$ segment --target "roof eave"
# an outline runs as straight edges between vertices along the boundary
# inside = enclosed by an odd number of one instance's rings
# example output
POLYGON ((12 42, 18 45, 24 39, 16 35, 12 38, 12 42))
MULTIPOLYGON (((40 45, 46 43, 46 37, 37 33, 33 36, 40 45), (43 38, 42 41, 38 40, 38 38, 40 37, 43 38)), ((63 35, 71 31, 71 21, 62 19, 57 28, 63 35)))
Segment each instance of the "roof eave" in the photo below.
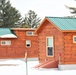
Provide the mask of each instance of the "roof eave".
POLYGON ((33 30, 33 31, 37 29, 33 28, 9 28, 12 30, 33 30))
POLYGON ((76 32, 76 30, 60 30, 63 32, 76 32))

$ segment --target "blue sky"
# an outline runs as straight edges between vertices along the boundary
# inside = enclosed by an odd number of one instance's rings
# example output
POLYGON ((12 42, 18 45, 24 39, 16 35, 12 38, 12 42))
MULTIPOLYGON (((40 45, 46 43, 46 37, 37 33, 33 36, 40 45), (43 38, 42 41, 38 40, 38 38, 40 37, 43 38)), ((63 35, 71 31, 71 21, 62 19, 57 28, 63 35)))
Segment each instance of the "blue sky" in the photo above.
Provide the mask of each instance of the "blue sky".
POLYGON ((30 10, 32 10, 36 12, 36 15, 37 13, 39 17, 44 18, 46 16, 53 16, 51 17, 56 16, 54 17, 66 16, 70 15, 70 13, 68 9, 66 9, 65 5, 72 6, 76 6, 76 1, 72 0, 10 0, 10 1, 12 5, 13 6, 17 8, 20 12, 22 15, 23 16, 30 10))

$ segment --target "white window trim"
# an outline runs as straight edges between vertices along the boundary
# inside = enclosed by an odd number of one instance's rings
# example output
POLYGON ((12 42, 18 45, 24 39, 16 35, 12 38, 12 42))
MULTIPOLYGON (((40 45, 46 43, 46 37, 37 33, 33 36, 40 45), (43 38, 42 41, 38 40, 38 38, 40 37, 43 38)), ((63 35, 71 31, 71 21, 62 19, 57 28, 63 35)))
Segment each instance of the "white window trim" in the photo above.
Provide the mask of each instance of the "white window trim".
POLYGON ((34 32, 32 31, 27 31, 26 34, 28 36, 32 36, 34 35, 34 32), (32 32, 32 34, 30 35, 28 33, 28 32, 32 32))
POLYGON ((31 41, 30 40, 26 40, 26 41, 30 41, 30 47, 29 45, 28 47, 26 42, 26 47, 29 48, 31 47, 31 41))
POLYGON ((1 40, 1 45, 7 46, 11 45, 11 42, 10 40, 1 40), (6 41, 10 42, 10 44, 2 44, 2 42, 8 42, 6 41))
POLYGON ((53 41, 53 55, 48 55, 48 51, 47 53, 48 49, 47 51, 48 48, 47 47, 51 47, 49 46, 47 46, 47 38, 51 38, 52 37, 54 39, 53 36, 49 36, 50 37, 46 37, 46 54, 47 57, 54 57, 54 40, 53 41))
POLYGON ((76 36, 74 36, 73 37, 73 43, 76 43, 74 40, 74 37, 76 37, 76 36))

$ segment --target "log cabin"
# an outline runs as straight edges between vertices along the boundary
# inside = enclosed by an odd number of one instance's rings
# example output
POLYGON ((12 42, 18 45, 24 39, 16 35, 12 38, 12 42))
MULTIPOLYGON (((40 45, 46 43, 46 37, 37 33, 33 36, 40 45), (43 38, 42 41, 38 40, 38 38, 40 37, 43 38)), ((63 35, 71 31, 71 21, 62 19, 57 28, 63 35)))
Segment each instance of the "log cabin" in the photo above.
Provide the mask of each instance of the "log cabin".
POLYGON ((0 59, 13 58, 24 58, 25 56, 26 51, 27 51, 28 57, 29 58, 36 58, 38 57, 40 63, 42 63, 50 61, 59 60, 58 68, 59 67, 61 69, 76 69, 76 18, 62 17, 45 17, 44 19, 37 29, 25 28, 10 28, 12 29, 6 28, 0 28, 0 59))
POLYGON ((35 29, 29 28, 10 28, 12 29, 6 28, 0 28, 0 59, 13 58, 24 58, 25 57, 26 49, 28 53, 28 58, 37 58, 38 56, 38 40, 37 41, 38 37, 37 39, 37 35, 34 34, 35 29))
POLYGON ((38 35, 39 49, 39 62, 42 63, 46 62, 47 61, 59 60, 59 68, 62 69, 76 69, 76 18, 60 17, 45 17, 41 24, 40 25, 35 31, 35 35, 36 34, 38 35))

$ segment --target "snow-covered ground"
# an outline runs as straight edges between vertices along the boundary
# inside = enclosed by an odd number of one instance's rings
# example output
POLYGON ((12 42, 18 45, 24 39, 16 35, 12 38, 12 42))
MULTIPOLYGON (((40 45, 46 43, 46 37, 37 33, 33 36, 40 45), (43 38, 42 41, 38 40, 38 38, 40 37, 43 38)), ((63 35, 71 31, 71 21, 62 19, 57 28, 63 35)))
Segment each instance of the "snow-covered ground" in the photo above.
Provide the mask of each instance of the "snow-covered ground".
MULTIPOLYGON (((9 59, 7 60, 0 60, 0 75, 26 75, 26 64, 24 60, 18 59, 9 59)), ((63 71, 52 69, 36 69, 32 67, 38 64, 38 61, 28 61, 27 63, 28 69, 27 67, 28 71, 28 75, 76 75, 76 70, 63 70, 63 71)))

